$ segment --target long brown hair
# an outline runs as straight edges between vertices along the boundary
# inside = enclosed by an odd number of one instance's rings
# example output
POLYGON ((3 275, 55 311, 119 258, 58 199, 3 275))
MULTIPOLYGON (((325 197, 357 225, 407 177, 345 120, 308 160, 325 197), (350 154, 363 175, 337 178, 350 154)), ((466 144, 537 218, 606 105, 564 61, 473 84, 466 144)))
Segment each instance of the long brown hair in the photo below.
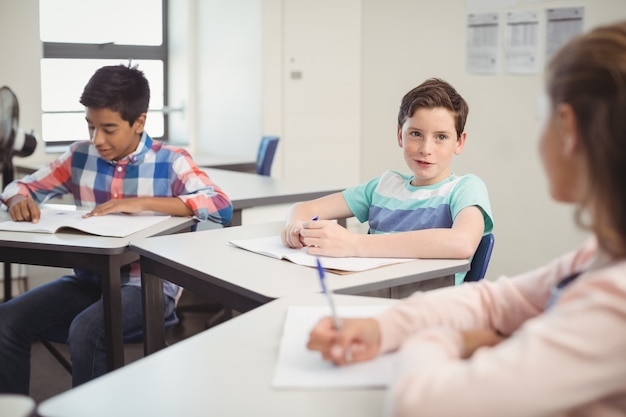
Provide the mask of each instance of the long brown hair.
POLYGON ((589 187, 578 206, 577 221, 581 226, 589 228, 597 235, 600 246, 614 257, 626 257, 626 21, 600 27, 572 40, 555 55, 549 65, 547 73, 547 91, 553 108, 562 102, 571 105, 578 121, 578 133, 590 172, 589 187), (582 214, 587 209, 593 214, 588 226, 583 225, 582 214))

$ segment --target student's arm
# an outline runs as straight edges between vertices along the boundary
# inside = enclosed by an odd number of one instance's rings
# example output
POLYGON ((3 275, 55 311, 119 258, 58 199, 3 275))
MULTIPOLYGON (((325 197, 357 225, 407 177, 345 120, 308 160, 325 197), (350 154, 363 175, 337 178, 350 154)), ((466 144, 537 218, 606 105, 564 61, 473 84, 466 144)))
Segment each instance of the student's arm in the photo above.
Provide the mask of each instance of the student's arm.
POLYGON ((152 211, 177 216, 189 216, 193 215, 193 210, 186 205, 179 197, 136 197, 134 198, 113 199, 97 206, 89 213, 84 217, 88 217, 116 213, 138 213, 144 211, 152 211))
POLYGON ((355 234, 332 222, 320 221, 306 223, 301 233, 303 245, 309 246, 309 254, 338 257, 348 256, 365 257, 395 257, 418 258, 452 258, 459 259, 471 257, 477 248, 484 231, 484 218, 480 209, 475 206, 469 206, 459 212, 451 228, 428 229, 388 234, 355 234))
MULTIPOLYGON (((314 217, 320 220, 331 219, 333 220, 347 218, 353 215, 346 203, 342 193, 335 193, 313 200, 294 204, 289 212, 285 226, 282 231, 281 236, 284 244, 289 247, 298 248, 302 247, 300 232, 304 225, 312 221, 314 217)), ((334 221, 326 223, 336 223, 334 221)))
POLYGON ((172 168, 172 174, 175 178, 172 184, 172 195, 181 200, 188 210, 181 208, 175 200, 156 203, 163 204, 163 208, 170 211, 166 213, 178 215, 192 215, 197 219, 201 221, 209 220, 221 224, 227 224, 231 222, 233 210, 231 201, 227 195, 204 171, 200 170, 189 154, 185 150, 179 149, 180 157, 174 161, 172 168))
MULTIPOLYGON (((585 416, 611 412, 610 397, 622 395, 626 379, 626 362, 623 355, 626 350, 626 334, 623 330, 626 319, 626 298, 621 279, 626 272, 622 266, 602 277, 603 272, 591 273, 572 284, 552 310, 528 321, 508 338, 492 348, 480 348, 468 360, 463 360, 463 332, 449 328, 433 328, 416 333, 403 343, 395 369, 398 370, 389 392, 386 409, 394 416, 424 415, 449 416, 467 415, 520 417, 554 415, 597 401, 605 401, 604 405, 586 410, 585 416)), ((619 414, 616 402, 613 413, 619 414)))
POLYGON ((9 213, 13 221, 23 221, 35 223, 39 221, 41 213, 39 208, 32 198, 26 197, 17 193, 16 195, 6 201, 9 213))

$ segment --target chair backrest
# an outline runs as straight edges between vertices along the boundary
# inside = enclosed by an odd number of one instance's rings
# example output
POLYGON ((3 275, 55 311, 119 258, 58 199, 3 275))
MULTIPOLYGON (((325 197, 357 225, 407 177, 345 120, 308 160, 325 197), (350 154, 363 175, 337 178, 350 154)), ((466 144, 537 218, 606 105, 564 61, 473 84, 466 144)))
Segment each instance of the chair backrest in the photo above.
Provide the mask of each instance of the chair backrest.
POLYGON ((262 175, 269 176, 271 172, 271 169, 276 151, 279 140, 278 136, 263 136, 260 143, 258 150, 256 164, 256 168, 257 174, 262 175))
POLYGON ((493 233, 490 233, 482 237, 482 238, 471 262, 470 269, 467 273, 464 279, 464 282, 479 281, 485 277, 495 241, 493 233))

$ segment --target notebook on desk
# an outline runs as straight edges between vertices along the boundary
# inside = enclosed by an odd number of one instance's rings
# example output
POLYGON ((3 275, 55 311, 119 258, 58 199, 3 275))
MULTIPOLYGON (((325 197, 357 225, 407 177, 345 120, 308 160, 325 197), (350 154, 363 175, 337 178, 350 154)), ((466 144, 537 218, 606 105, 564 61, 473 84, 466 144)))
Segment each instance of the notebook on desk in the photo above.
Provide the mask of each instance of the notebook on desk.
MULTIPOLYGON (((231 244, 240 248, 277 259, 282 259, 290 261, 297 264, 312 267, 317 267, 317 256, 311 255, 307 252, 307 248, 295 249, 284 246, 279 236, 272 236, 259 238, 240 240, 230 240, 231 244)), ((398 263, 409 262, 415 260, 406 258, 342 257, 337 258, 320 256, 320 261, 324 268, 332 271, 345 272, 358 272, 376 268, 387 265, 398 263)))
POLYGON ((0 230, 9 231, 44 233, 52 234, 65 230, 73 230, 95 235, 111 237, 125 237, 165 220, 172 216, 166 215, 117 214, 83 218, 82 216, 91 210, 82 210, 47 208, 41 208, 41 217, 38 223, 8 221, 0 222, 0 230))
MULTIPOLYGON (((382 355, 370 361, 339 367, 323 359, 320 353, 315 351, 309 351, 306 347, 310 331, 321 318, 330 314, 329 306, 291 306, 287 310, 282 336, 280 341, 278 357, 272 383, 273 388, 292 389, 365 388, 383 388, 389 385, 392 378, 395 354, 382 355)), ((369 305, 365 306, 339 306, 337 310, 339 317, 370 317, 381 312, 390 306, 382 305, 369 305)))

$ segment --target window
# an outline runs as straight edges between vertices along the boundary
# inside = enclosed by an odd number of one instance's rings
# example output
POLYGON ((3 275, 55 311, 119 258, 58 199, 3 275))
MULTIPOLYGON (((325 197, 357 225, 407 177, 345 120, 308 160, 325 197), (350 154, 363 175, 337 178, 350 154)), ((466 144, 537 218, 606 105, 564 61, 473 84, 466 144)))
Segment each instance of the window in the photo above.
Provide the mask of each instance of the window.
POLYGON ((105 65, 127 64, 136 65, 145 73, 151 88, 151 97, 146 129, 153 138, 162 139, 167 128, 167 50, 167 0, 108 0, 104 2, 87 2, 83 0, 40 0, 40 34, 43 45, 43 58, 41 62, 42 106, 42 137, 47 149, 66 146, 71 142, 88 138, 83 106, 79 102, 82 91, 89 78, 99 68, 105 65))

